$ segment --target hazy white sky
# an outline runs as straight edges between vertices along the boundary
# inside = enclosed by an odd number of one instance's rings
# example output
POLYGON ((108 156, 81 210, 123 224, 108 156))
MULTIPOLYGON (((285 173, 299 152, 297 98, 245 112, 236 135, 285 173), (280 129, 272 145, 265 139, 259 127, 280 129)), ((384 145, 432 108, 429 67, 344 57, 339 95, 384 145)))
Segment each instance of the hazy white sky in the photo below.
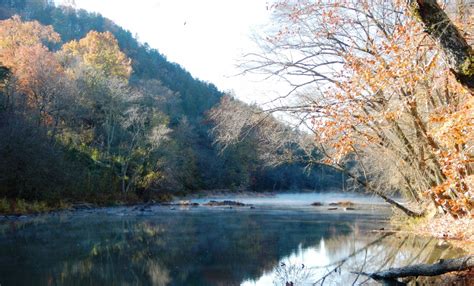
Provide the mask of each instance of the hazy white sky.
POLYGON ((252 32, 269 22, 270 14, 266 7, 268 0, 135 0, 75 0, 77 8, 98 12, 137 35, 141 42, 146 42, 152 47, 157 49, 171 61, 179 63, 195 77, 213 83, 223 91, 232 90, 242 99, 248 102, 261 102, 265 101, 262 93, 273 93, 268 83, 256 82, 249 77, 233 77, 239 71, 235 66, 237 61, 244 52, 255 51, 256 47, 251 38, 252 32))

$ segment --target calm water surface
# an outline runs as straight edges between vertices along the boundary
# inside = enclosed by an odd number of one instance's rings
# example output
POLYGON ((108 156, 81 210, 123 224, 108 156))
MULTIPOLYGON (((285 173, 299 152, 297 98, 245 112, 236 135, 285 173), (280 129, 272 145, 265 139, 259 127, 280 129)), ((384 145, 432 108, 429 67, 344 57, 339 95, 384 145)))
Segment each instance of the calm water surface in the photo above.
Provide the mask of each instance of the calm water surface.
POLYGON ((439 259, 463 255, 462 251, 436 240, 390 235, 372 231, 385 226, 390 212, 388 207, 373 199, 353 195, 334 197, 317 194, 286 194, 270 198, 238 198, 242 201, 254 204, 254 208, 217 208, 199 207, 187 208, 153 207, 142 209, 135 207, 123 207, 73 212, 16 220, 0 218, 0 282, 1 286, 12 285, 283 285, 289 280, 296 285, 313 285, 324 277, 324 285, 350 285, 357 279, 356 283, 376 283, 351 273, 351 271, 370 271, 417 262, 433 262, 439 259), (373 202, 375 205, 357 205, 355 210, 345 211, 341 209, 329 212, 326 207, 313 207, 307 206, 314 201, 328 202, 348 199, 362 203, 373 202))

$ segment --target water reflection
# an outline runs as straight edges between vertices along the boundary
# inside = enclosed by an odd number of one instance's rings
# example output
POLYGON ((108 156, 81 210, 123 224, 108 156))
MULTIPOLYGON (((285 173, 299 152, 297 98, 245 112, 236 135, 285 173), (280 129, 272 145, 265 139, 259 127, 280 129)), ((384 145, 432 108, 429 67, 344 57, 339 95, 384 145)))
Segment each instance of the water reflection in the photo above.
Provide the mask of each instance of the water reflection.
MULTIPOLYGON (((22 222, 0 221, 0 285, 284 285, 288 280, 297 285, 311 285, 325 276, 325 285, 344 285, 358 277, 349 271, 359 271, 363 267, 367 271, 419 261, 433 262, 440 258, 460 255, 459 250, 433 240, 426 240, 410 237, 383 236, 368 231, 385 223, 384 216, 370 212, 332 213, 304 210, 290 210, 274 208, 238 209, 191 209, 187 211, 173 211, 157 208, 145 213, 124 208, 95 212, 69 214, 22 222)), ((363 283, 364 277, 359 277, 358 281, 363 283)))
POLYGON ((297 251, 286 257, 282 258, 272 270, 264 273, 260 278, 244 281, 241 286, 266 285, 284 285, 292 282, 296 285, 374 285, 378 283, 356 273, 361 272, 373 272, 392 267, 417 263, 435 263, 440 259, 455 258, 466 254, 462 250, 453 247, 445 242, 441 242, 435 239, 423 239, 413 236, 400 236, 389 234, 380 234, 374 241, 369 241, 367 237, 341 236, 327 240, 322 239, 318 245, 304 249, 299 247, 297 251))

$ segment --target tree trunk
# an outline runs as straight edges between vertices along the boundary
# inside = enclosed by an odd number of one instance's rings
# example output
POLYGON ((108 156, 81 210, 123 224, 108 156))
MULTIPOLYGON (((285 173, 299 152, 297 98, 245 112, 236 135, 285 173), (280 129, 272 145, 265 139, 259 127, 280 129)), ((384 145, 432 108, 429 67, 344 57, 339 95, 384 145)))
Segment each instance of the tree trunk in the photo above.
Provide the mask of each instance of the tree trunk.
POLYGON ((398 268, 391 268, 387 270, 373 273, 366 273, 364 272, 360 273, 376 280, 391 280, 399 278, 407 277, 424 276, 435 276, 444 274, 449 272, 458 271, 468 270, 474 268, 474 255, 469 255, 461 258, 441 260, 435 264, 419 264, 398 268))
POLYGON ((5 67, 0 65, 0 81, 2 81, 6 80, 10 73, 10 70, 9 69, 5 67))
POLYGON ((474 92, 474 52, 472 48, 443 10, 438 4, 436 0, 407 0, 409 8, 413 16, 424 25, 426 33, 436 40, 446 55, 451 71, 459 82, 466 87, 472 92, 474 92))

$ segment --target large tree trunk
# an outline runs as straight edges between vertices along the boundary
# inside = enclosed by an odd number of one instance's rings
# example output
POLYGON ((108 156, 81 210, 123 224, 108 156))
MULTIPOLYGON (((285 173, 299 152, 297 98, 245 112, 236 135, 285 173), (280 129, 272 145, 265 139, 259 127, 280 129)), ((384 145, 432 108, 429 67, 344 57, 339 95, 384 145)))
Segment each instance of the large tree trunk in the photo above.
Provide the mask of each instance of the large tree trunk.
POLYGON ((467 42, 455 25, 451 21, 447 15, 439 5, 436 0, 407 0, 412 15, 423 24, 427 33, 436 40, 445 53, 452 72, 460 83, 466 87, 472 92, 474 92, 474 52, 472 48, 467 42))
POLYGON ((376 280, 391 280, 399 278, 407 277, 426 276, 435 276, 455 271, 459 271, 468 270, 474 267, 474 255, 469 255, 461 258, 441 260, 435 264, 419 264, 398 268, 391 268, 387 270, 373 273, 367 273, 363 272, 362 274, 370 277, 376 280))
POLYGON ((4 80, 7 76, 9 73, 10 72, 8 68, 5 67, 0 64, 0 80, 4 80))

